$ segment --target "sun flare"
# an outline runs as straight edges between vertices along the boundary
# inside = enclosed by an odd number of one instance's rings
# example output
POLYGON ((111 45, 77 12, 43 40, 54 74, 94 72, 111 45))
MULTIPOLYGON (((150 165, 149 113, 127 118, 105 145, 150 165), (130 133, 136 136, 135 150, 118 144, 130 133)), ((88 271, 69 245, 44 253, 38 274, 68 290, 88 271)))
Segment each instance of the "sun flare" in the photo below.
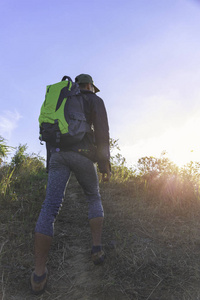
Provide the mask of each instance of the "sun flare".
POLYGON ((166 144, 166 150, 169 158, 177 165, 181 167, 182 166, 190 162, 191 161, 200 161, 200 134, 199 130, 200 126, 200 118, 196 117, 191 117, 183 126, 172 129, 166 132, 163 137, 166 141, 165 146, 166 144))
MULTIPOLYGON (((181 125, 172 126, 161 134, 154 136, 153 135, 146 138, 141 138, 133 145, 129 144, 125 144, 120 147, 123 155, 126 159, 128 166, 133 166, 137 164, 138 159, 142 157, 149 156, 160 157, 164 150, 166 153, 166 157, 167 157, 178 166, 181 167, 185 165, 191 161, 200 162, 200 113, 199 113, 189 119, 181 125)), ((130 139, 134 140, 134 135, 130 139)), ((154 130, 150 129, 150 133, 154 130)))

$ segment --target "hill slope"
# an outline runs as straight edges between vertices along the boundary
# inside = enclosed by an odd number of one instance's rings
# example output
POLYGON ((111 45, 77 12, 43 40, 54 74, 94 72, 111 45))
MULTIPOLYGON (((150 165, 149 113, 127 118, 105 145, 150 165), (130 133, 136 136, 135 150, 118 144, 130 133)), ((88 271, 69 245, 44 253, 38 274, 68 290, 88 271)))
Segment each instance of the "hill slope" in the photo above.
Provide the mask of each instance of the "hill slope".
MULTIPOLYGON (((199 209, 188 214, 182 214, 177 210, 168 209, 145 201, 136 191, 133 184, 125 185, 113 183, 101 185, 101 191, 105 214, 105 218, 103 234, 103 244, 107 257, 104 266, 94 266, 90 259, 91 239, 87 216, 87 206, 83 193, 73 177, 68 187, 63 207, 55 223, 55 238, 49 255, 48 268, 50 273, 46 293, 37 299, 54 300, 58 299, 83 300, 136 300, 167 300, 188 299, 195 300, 200 299, 200 287, 199 283, 200 275, 199 268, 200 246, 200 238, 199 209)), ((20 221, 13 221, 6 225, 2 222, 0 235, 1 241, 0 253, 2 258, 1 263, 1 285, 0 294, 4 300, 36 299, 30 294, 28 283, 33 263, 33 255, 32 248, 34 223, 31 228, 25 228, 23 236, 19 239, 18 232, 21 225, 20 221), (9 228, 9 238, 6 233, 6 226, 9 228), (12 245, 13 250, 7 250, 12 245)), ((19 215, 23 209, 22 205, 19 206, 19 215)))

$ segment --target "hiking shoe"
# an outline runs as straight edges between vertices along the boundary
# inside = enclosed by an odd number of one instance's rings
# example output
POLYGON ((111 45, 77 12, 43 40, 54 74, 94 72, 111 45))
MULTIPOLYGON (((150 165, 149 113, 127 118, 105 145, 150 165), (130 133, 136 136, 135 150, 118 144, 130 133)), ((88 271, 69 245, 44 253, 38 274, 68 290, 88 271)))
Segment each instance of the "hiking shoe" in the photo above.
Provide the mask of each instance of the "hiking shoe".
POLYGON ((48 273, 47 268, 45 272, 42 276, 38 276, 33 272, 32 271, 31 278, 31 288, 32 292, 34 295, 38 295, 42 294, 45 290, 47 283, 47 279, 48 273))
POLYGON ((101 250, 101 251, 93 253, 93 252, 91 253, 92 257, 92 260, 95 265, 99 265, 103 264, 104 261, 106 256, 103 250, 101 250))

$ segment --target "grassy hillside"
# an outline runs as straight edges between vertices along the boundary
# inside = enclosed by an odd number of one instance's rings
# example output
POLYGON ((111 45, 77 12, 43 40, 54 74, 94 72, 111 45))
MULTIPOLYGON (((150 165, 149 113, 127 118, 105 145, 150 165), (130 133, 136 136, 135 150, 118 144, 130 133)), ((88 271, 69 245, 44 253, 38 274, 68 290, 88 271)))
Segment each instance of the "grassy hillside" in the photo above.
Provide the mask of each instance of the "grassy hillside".
MULTIPOLYGON (((55 236, 49 258, 48 265, 50 273, 47 291, 39 299, 48 299, 115 300, 120 299, 143 300, 195 300, 200 299, 200 273, 199 268, 200 246, 200 226, 199 217, 200 213, 199 190, 199 163, 192 163, 180 170, 164 157, 160 159, 150 157, 141 158, 137 167, 137 171, 126 168, 123 160, 119 157, 118 161, 112 163, 113 176, 110 183, 100 184, 105 216, 103 235, 103 245, 107 255, 107 259, 102 267, 94 266, 90 259, 91 239, 87 216, 87 205, 83 194, 76 180, 72 177, 66 194, 62 209, 56 221, 55 228, 55 236)), ((33 266, 33 244, 34 228, 45 194, 47 179, 42 159, 35 155, 26 155, 26 148, 20 146, 9 165, 1 164, 0 173, 0 276, 1 280, 0 293, 0 298, 6 300, 36 299, 30 294, 28 282, 33 266)))

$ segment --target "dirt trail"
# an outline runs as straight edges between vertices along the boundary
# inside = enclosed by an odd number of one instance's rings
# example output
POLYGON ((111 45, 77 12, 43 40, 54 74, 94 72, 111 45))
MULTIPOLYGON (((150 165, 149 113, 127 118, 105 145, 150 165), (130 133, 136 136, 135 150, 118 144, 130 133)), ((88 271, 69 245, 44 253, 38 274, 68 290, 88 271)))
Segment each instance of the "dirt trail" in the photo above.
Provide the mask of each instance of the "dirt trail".
POLYGON ((55 237, 53 246, 50 255, 50 259, 49 263, 51 271, 49 279, 49 286, 46 293, 50 293, 49 297, 44 299, 63 299, 100 300, 129 299, 119 291, 117 292, 110 287, 110 280, 108 274, 108 266, 105 265, 101 266, 96 266, 92 263, 90 254, 91 248, 91 238, 90 229, 88 224, 87 211, 87 205, 85 201, 85 198, 79 186, 75 183, 75 187, 71 184, 67 190, 66 199, 55 225, 55 237), (106 281, 108 278, 108 287, 106 287, 106 281))

